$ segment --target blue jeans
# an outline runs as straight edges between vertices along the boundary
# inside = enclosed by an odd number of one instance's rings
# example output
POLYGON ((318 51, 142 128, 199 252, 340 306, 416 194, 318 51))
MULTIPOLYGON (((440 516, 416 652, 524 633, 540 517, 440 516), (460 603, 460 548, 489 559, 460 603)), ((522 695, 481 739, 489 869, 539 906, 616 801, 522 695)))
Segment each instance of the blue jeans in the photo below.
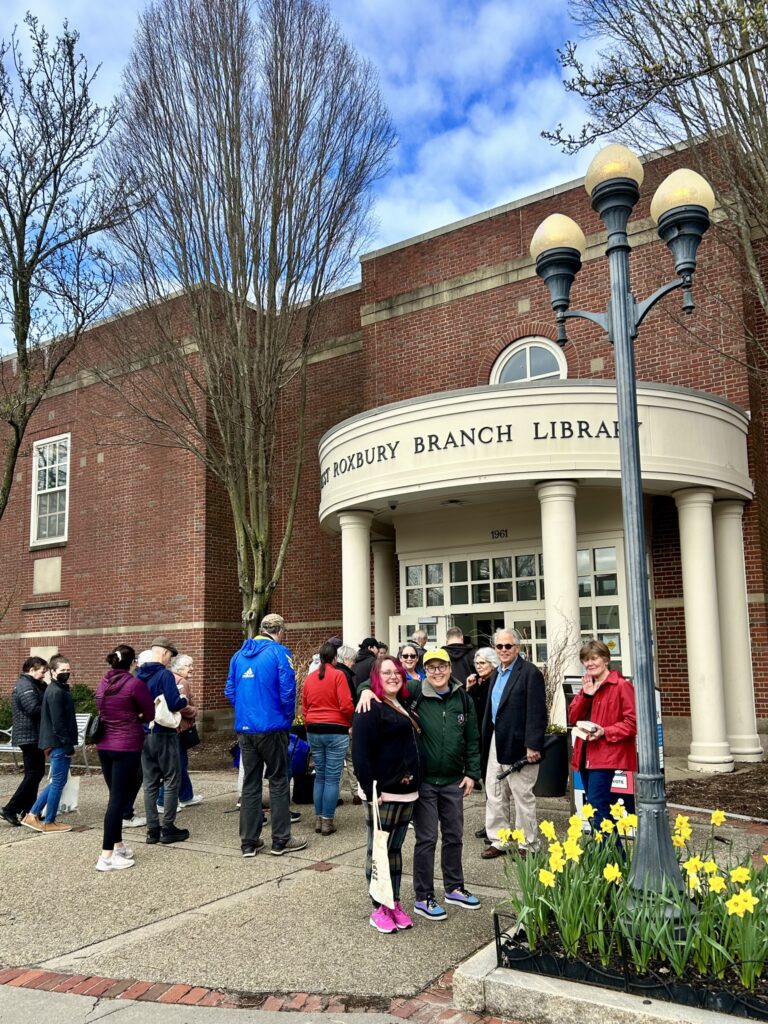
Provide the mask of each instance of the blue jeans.
POLYGON ((64 752, 64 748, 53 748, 50 754, 51 780, 39 796, 30 810, 31 814, 39 817, 45 808, 45 823, 49 824, 55 821, 62 793, 67 780, 71 761, 71 755, 64 752))
MULTIPOLYGON (((191 800, 194 794, 191 780, 188 769, 188 750, 179 743, 180 772, 180 780, 178 797, 179 803, 185 803, 191 800)), ((158 806, 164 806, 164 786, 161 785, 158 792, 158 806)))
POLYGON ((334 818, 339 795, 340 783, 344 760, 349 744, 349 734, 308 733, 307 737, 312 752, 316 773, 314 785, 314 808, 316 816, 327 818, 334 818))

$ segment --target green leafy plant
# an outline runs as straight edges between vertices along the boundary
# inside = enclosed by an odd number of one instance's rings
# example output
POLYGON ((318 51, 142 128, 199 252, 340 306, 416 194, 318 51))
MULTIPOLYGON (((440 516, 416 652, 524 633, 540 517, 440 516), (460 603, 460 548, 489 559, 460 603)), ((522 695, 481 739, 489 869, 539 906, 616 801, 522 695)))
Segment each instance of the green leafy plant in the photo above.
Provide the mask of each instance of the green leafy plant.
POLYGON ((11 700, 8 698, 0 698, 0 728, 7 729, 11 727, 12 719, 12 709, 11 700))
POLYGON ((83 714, 88 713, 95 714, 97 710, 95 695, 95 691, 90 687, 85 684, 78 683, 71 686, 71 693, 74 703, 76 712, 83 714))

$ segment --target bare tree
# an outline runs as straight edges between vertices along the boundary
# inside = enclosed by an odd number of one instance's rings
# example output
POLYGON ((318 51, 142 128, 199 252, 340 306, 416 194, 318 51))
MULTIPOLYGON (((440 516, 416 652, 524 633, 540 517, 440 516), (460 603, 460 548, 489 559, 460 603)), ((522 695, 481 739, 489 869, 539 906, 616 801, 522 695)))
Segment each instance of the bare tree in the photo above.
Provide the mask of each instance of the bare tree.
POLYGON ((571 12, 586 34, 599 40, 600 50, 592 68, 587 69, 577 56, 575 43, 568 43, 559 55, 563 66, 572 75, 565 86, 585 99, 590 117, 577 136, 564 131, 562 125, 544 135, 573 152, 607 135, 646 151, 659 147, 684 145, 698 168, 709 178, 745 259, 754 292, 763 310, 768 313, 768 287, 754 241, 768 236, 768 3, 758 0, 571 0, 571 12))
POLYGON ((65 24, 61 35, 53 42, 34 16, 26 15, 31 54, 27 61, 15 29, 9 41, 0 41, 0 351, 7 346, 13 354, 0 357, 0 420, 6 425, 1 434, 0 517, 6 509, 19 453, 29 421, 64 361, 77 344, 84 330, 100 316, 110 298, 114 277, 113 263, 98 243, 98 235, 124 217, 127 201, 123 187, 106 189, 92 162, 114 126, 116 111, 98 106, 89 94, 97 71, 90 71, 84 56, 77 54, 78 35, 65 24))
POLYGON ((136 180, 143 196, 142 212, 115 235, 134 272, 125 293, 152 313, 156 340, 142 339, 142 370, 131 375, 104 374, 152 424, 154 443, 180 445, 198 457, 226 489, 232 513, 244 629, 251 636, 280 577, 292 531, 302 464, 307 359, 321 303, 329 290, 344 282, 367 234, 371 185, 384 173, 394 138, 373 69, 354 54, 320 0, 159 0, 143 13, 125 77, 122 123, 109 157, 113 174, 136 180), (288 477, 290 493, 281 496, 285 513, 275 537, 273 517, 278 403, 290 387, 292 441, 281 454, 281 474, 288 477))

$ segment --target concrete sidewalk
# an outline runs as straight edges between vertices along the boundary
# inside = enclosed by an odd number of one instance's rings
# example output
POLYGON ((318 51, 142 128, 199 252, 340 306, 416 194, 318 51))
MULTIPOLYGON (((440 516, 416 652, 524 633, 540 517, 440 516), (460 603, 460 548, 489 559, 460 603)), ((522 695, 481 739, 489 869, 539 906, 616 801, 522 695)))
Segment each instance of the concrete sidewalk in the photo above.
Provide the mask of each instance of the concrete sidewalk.
MULTIPOLYGON (((94 987, 88 1021, 92 1021, 97 996, 122 988, 128 999, 102 999, 128 1024, 127 1010, 134 991, 143 993, 137 1012, 146 1010, 147 1000, 195 999, 197 993, 219 994, 219 1005, 263 1007, 265 1011, 291 1010, 339 1012, 365 1010, 425 1021, 449 1018, 450 984, 435 981, 487 943, 493 934, 492 912, 506 897, 503 860, 483 861, 473 832, 483 825, 484 797, 473 794, 466 804, 464 861, 467 887, 483 898, 480 910, 449 909, 447 921, 432 923, 416 917, 414 929, 387 937, 368 924, 369 907, 364 876, 365 828, 362 809, 348 803, 338 811, 338 833, 322 839, 313 832, 313 808, 302 806, 303 818, 293 832, 309 841, 306 851, 277 858, 263 852, 250 861, 240 856, 234 772, 195 774, 195 789, 205 796, 203 803, 180 813, 179 822, 193 832, 189 842, 168 847, 144 845, 145 829, 126 830, 127 843, 135 848, 136 868, 102 875, 93 869, 99 852, 106 788, 99 774, 81 778, 80 810, 64 819, 76 825, 75 832, 49 836, 0 824, 0 876, 4 881, 0 912, 0 967, 45 971, 29 983, 55 988, 59 980, 75 976, 74 992, 94 987)), ((765 829, 740 825, 723 829, 735 856, 758 849, 765 840, 765 829)), ((561 832, 571 811, 567 800, 539 800, 539 818, 552 818, 561 832)), ((403 903, 408 910, 413 901, 410 873, 413 841, 410 833, 404 851, 403 903)), ((28 1005, 29 993, 0 983, 0 1021, 6 1019, 9 989, 28 1005)), ((0 801, 6 799, 19 780, 16 774, 1 774, 0 801)), ((78 996, 40 993, 39 999, 78 1000, 78 996)), ((437 898, 443 896, 437 875, 437 898)))

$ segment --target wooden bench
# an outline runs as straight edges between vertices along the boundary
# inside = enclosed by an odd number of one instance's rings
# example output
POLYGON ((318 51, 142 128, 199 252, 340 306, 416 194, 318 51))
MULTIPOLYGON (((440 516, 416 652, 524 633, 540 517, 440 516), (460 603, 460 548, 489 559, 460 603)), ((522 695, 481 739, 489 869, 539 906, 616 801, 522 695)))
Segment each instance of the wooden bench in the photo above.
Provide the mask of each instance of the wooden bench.
MULTIPOLYGON (((85 738, 88 725, 92 716, 88 713, 76 715, 78 735, 78 740, 75 753, 81 750, 84 764, 89 774, 92 770, 88 760, 85 738)), ((10 753, 13 757, 15 766, 19 767, 18 757, 22 752, 20 747, 13 743, 12 729, 0 729, 0 754, 10 753)))

